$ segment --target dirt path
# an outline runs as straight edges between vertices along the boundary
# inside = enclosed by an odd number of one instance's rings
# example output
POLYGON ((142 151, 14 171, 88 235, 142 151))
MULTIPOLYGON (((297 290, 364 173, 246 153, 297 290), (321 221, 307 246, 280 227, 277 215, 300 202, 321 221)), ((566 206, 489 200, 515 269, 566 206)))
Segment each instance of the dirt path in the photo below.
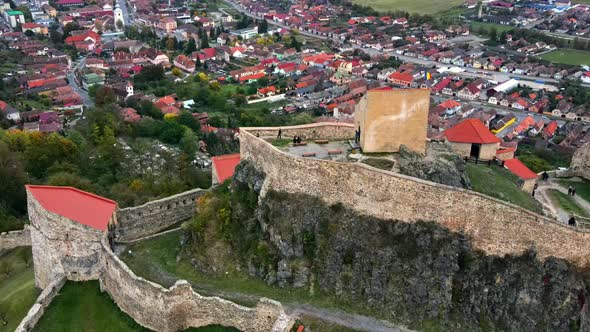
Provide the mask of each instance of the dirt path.
POLYGON ((342 312, 343 311, 330 310, 319 308, 306 304, 286 304, 289 316, 298 317, 302 315, 344 326, 361 331, 382 332, 400 332, 411 331, 405 328, 396 326, 389 322, 388 321, 380 320, 370 317, 342 312))
MULTIPOLYGON (((551 179, 547 182, 539 182, 539 186, 536 192, 535 198, 542 203, 544 209, 548 214, 553 216, 561 222, 566 223, 570 217, 570 213, 566 211, 552 201, 549 195, 549 190, 556 190, 563 193, 567 195, 568 190, 553 179, 551 179)), ((575 203, 585 210, 588 215, 590 215, 590 203, 585 200, 579 196, 573 196, 575 203)))

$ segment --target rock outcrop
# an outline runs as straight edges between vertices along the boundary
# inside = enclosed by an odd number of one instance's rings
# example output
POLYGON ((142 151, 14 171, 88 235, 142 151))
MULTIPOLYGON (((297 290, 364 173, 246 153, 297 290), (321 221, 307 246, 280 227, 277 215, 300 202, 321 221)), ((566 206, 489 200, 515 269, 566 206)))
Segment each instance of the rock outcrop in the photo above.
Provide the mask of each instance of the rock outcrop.
POLYGON ((570 176, 579 176, 584 178, 590 181, 590 143, 587 143, 582 146, 576 150, 572 158, 571 165, 567 175, 570 176))
POLYGON ((452 186, 470 189, 471 185, 469 180, 465 173, 466 163, 461 157, 452 151, 451 147, 444 143, 433 143, 428 144, 428 150, 427 157, 413 151, 402 145, 399 152, 399 169, 400 173, 406 175, 434 182, 452 186))
MULTIPOLYGON (((520 255, 500 257, 487 255, 471 246, 469 237, 427 220, 411 223, 395 220, 384 220, 360 214, 356 210, 339 204, 329 205, 313 196, 272 191, 272 187, 258 198, 258 205, 253 213, 245 213, 243 208, 233 209, 233 221, 242 231, 238 237, 227 239, 231 243, 241 243, 236 253, 245 269, 253 276, 280 287, 309 288, 373 308, 387 318, 417 328, 436 325, 443 330, 485 331, 490 330, 519 331, 582 331, 588 327, 586 296, 587 285, 590 281, 585 279, 585 273, 564 260, 550 257, 542 260, 538 258, 534 248, 520 255), (252 242, 246 246, 244 238, 252 242)), ((242 162, 236 173, 232 186, 234 195, 244 196, 244 191, 258 195, 264 185, 264 175, 246 162, 242 162)))

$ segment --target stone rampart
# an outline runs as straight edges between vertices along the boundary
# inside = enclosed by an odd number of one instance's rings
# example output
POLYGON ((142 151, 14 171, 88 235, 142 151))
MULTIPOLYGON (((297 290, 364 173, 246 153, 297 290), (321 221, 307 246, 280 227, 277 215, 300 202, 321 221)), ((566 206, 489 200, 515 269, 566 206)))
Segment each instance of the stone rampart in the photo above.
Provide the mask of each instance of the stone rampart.
POLYGON ((0 235, 0 250, 7 250, 23 246, 31 246, 31 239, 29 226, 26 224, 23 230, 14 231, 2 233, 0 235))
MULTIPOLYGON (((276 191, 288 193, 314 195, 328 204, 342 204, 364 214, 384 219, 396 219, 411 223, 421 220, 435 221, 455 232, 463 232, 470 240, 474 247, 488 254, 501 256, 520 253, 534 246, 540 258, 551 256, 566 259, 578 266, 587 266, 590 260, 590 233, 569 227, 554 220, 519 207, 472 191, 443 185, 377 169, 361 163, 343 163, 289 155, 255 136, 259 128, 241 128, 240 143, 242 160, 248 160, 267 175, 261 193, 263 197, 270 188, 276 191)), ((315 124, 317 134, 324 131, 325 124, 315 124)), ((283 127, 283 134, 290 129, 283 127)))
POLYGON ((165 332, 182 330, 191 327, 197 327, 216 324, 235 327, 244 332, 284 331, 273 326, 283 324, 285 320, 285 314, 281 304, 275 301, 264 298, 260 300, 255 308, 248 308, 217 297, 204 297, 193 291, 187 281, 181 280, 168 289, 137 276, 112 252, 105 237, 102 242, 103 250, 104 269, 100 279, 101 289, 106 290, 121 310, 125 312, 141 325, 152 330, 165 332))
POLYGON ((162 199, 149 202, 139 206, 121 209, 117 211, 118 224, 116 228, 116 240, 120 242, 126 242, 135 240, 156 233, 182 221, 186 220, 192 217, 196 210, 196 199, 207 191, 200 189, 195 189, 162 199))
POLYGON ((100 272, 101 240, 104 232, 71 220, 62 216, 44 209, 31 193, 27 190, 28 215, 31 222, 30 228, 36 287, 43 289, 59 275, 66 275, 67 279, 75 281, 97 280, 100 272))
POLYGON ((320 124, 309 124, 296 126, 282 127, 267 127, 246 128, 254 135, 259 134, 259 138, 276 138, 278 134, 279 128, 281 129, 283 139, 284 138, 291 138, 294 136, 299 136, 304 140, 324 139, 335 140, 342 140, 353 139, 355 136, 355 127, 353 124, 345 123, 322 123, 320 124))
POLYGON ((35 303, 30 309, 25 317, 16 329, 15 332, 25 332, 32 331, 33 329, 44 313, 46 309, 64 285, 66 281, 66 275, 59 275, 49 283, 45 289, 41 293, 37 299, 35 303))

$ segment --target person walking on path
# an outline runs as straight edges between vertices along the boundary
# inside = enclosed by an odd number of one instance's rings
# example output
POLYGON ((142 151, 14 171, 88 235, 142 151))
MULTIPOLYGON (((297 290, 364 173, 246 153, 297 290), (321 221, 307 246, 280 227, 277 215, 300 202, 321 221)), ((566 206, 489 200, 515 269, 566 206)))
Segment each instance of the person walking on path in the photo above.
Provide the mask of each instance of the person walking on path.
POLYGON ((574 187, 572 187, 572 196, 575 196, 576 194, 576 188, 574 187))
POLYGON ((542 174, 542 177, 543 181, 547 182, 546 181, 548 180, 549 176, 547 172, 545 170, 542 174))
POLYGON ((568 189, 568 196, 572 196, 572 186, 569 186, 568 189))
POLYGON ((576 225, 576 221, 574 217, 575 216, 571 216, 569 220, 568 221, 568 225, 575 227, 576 225))
POLYGON ((280 127, 278 131, 277 139, 281 139, 282 137, 282 130, 280 127))

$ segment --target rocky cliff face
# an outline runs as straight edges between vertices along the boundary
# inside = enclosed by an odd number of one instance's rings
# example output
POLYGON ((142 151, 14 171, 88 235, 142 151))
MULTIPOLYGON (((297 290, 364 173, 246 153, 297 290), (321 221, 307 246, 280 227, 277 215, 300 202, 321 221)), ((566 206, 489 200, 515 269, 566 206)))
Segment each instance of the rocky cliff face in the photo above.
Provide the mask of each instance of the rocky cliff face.
POLYGON ((428 144, 427 157, 412 151, 402 145, 399 152, 399 173, 434 182, 462 188, 470 189, 471 185, 469 180, 465 173, 466 163, 460 156, 453 152, 452 148, 448 144, 442 143, 432 142, 428 144))
MULTIPOLYGON (((281 287, 309 287, 372 307, 394 321, 406 323, 418 329, 428 326, 436 326, 443 330, 486 331, 496 330, 515 331, 572 331, 587 330, 586 280, 581 272, 575 270, 565 261, 552 258, 539 262, 533 248, 522 256, 508 257, 489 257, 472 249, 468 238, 427 221, 410 224, 396 220, 382 220, 361 215, 348 207, 340 205, 327 206, 316 197, 281 193, 270 190, 259 200, 256 210, 245 209, 237 200, 232 203, 233 222, 242 231, 232 239, 242 264, 254 276, 281 287)), ((237 168, 233 185, 233 195, 259 194, 264 182, 264 175, 245 162, 237 168)))
POLYGON ((586 179, 590 179, 590 143, 587 143, 582 146, 576 150, 572 158, 570 169, 568 173, 573 176, 578 176, 582 177, 586 179))

